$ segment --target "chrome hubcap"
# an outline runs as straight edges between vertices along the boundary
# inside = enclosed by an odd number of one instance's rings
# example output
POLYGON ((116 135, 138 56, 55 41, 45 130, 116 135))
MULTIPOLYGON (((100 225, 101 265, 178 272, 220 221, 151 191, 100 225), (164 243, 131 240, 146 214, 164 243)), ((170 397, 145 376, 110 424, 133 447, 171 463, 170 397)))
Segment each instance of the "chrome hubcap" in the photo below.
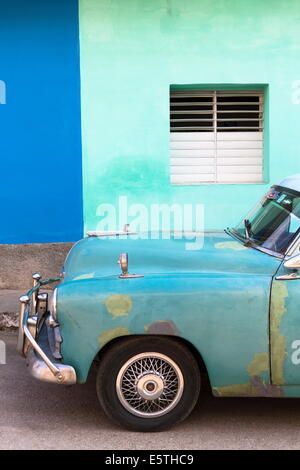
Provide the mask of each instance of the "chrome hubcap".
POLYGON ((116 384, 116 390, 120 401, 125 408, 133 414, 142 417, 149 418, 164 415, 174 408, 181 398, 184 386, 183 376, 180 369, 174 361, 168 357, 159 353, 147 352, 135 356, 128 360, 121 369, 117 377, 116 384))
POLYGON ((162 395, 164 388, 164 384, 163 380, 160 376, 152 374, 148 374, 141 377, 137 382, 136 389, 139 396, 146 400, 154 400, 158 398, 162 395))

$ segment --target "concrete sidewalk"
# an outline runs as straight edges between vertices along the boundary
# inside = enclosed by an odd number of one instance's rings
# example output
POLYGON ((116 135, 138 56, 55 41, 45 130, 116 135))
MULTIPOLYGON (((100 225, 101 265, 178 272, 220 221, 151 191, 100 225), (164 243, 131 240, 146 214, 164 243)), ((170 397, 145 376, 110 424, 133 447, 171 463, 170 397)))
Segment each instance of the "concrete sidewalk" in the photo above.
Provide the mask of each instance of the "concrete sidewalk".
POLYGON ((66 256, 74 243, 34 243, 32 244, 8 245, 0 244, 0 289, 24 289, 25 293, 32 285, 32 273, 38 272, 42 275, 43 279, 59 276, 61 266, 63 266, 66 256))

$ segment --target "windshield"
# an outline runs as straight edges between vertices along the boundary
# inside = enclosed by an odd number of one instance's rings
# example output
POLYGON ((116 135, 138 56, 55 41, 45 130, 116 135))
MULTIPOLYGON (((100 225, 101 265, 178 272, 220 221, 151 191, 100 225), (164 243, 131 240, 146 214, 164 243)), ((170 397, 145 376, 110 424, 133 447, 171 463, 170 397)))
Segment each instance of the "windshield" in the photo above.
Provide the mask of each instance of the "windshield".
POLYGON ((231 229, 232 233, 247 241, 247 240, 257 246, 277 253, 284 254, 287 248, 298 232, 300 228, 300 193, 276 186, 273 186, 262 199, 235 228, 231 229))

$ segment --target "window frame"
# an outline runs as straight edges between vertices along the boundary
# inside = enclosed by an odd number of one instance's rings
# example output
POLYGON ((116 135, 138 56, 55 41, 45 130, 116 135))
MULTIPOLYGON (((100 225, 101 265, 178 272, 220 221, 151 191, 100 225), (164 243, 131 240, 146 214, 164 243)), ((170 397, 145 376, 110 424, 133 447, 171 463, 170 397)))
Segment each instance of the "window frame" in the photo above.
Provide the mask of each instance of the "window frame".
MULTIPOLYGON (((208 90, 190 89, 173 90, 171 85, 170 92, 170 150, 171 154, 170 167, 170 177, 172 185, 191 185, 224 184, 264 184, 265 162, 265 122, 266 118, 265 105, 265 87, 262 86, 254 89, 225 89, 221 88, 208 90), (172 162, 177 158, 173 154, 172 150, 177 150, 174 148, 172 137, 184 132, 192 135, 199 131, 203 136, 206 131, 209 139, 213 142, 213 155, 208 152, 209 158, 214 160, 214 178, 206 181, 184 181, 184 173, 173 173, 176 165, 172 162), (176 132, 176 127, 172 127, 172 106, 177 106, 171 99, 179 97, 212 97, 212 110, 208 110, 206 115, 211 114, 213 126, 195 130, 188 126, 178 127, 178 132, 176 132), (246 127, 233 126, 232 128, 219 126, 221 112, 229 114, 228 110, 218 109, 218 105, 226 104, 226 101, 218 103, 218 97, 243 96, 247 97, 252 95, 258 97, 258 101, 252 103, 258 106, 258 110, 240 110, 234 111, 238 114, 247 113, 256 113, 258 117, 253 118, 252 121, 258 121, 259 126, 246 127), (223 157, 221 164, 221 154, 222 156, 221 146, 222 134, 228 134, 228 139, 225 135, 224 140, 230 140, 230 136, 234 132, 240 134, 240 138, 233 138, 232 141, 237 148, 233 150, 233 159, 236 163, 232 163, 234 170, 235 178, 230 171, 231 164, 226 162, 223 157), (252 155, 249 155, 250 162, 244 164, 243 157, 234 153, 238 150, 247 150, 238 145, 239 140, 244 141, 247 137, 245 133, 245 139, 241 138, 244 132, 249 134, 249 141, 253 141, 254 149, 256 144, 260 152, 257 152, 256 162, 252 164, 252 155), (225 168, 225 172, 229 175, 224 177, 225 181, 219 176, 218 171, 223 165, 223 171, 227 164, 229 169, 225 168), (255 171, 248 181, 245 175, 252 174, 247 172, 247 165, 249 170, 250 165, 256 166, 255 171), (245 170, 244 177, 238 181, 239 167, 245 164, 245 170), (256 143, 261 142, 261 147, 256 143), (176 174, 179 175, 176 182, 176 174), (212 140, 209 138, 213 136, 212 140)), ((235 121, 243 121, 243 118, 234 118, 235 121)), ((184 163, 178 163, 178 166, 184 166, 184 163)), ((198 163, 202 157, 199 153, 198 163)), ((182 156, 181 161, 184 161, 185 156, 182 156)), ((227 121, 234 121, 230 119, 226 118, 227 121)), ((180 113, 177 111, 173 111, 173 113, 180 113)), ((251 121, 248 116, 247 121, 251 121)), ((197 167, 201 170, 201 165, 197 167)), ((188 110, 187 112, 181 114, 188 114, 188 110)), ((236 104, 240 104, 237 100, 236 104)), ((196 140, 192 138, 191 141, 196 140)))

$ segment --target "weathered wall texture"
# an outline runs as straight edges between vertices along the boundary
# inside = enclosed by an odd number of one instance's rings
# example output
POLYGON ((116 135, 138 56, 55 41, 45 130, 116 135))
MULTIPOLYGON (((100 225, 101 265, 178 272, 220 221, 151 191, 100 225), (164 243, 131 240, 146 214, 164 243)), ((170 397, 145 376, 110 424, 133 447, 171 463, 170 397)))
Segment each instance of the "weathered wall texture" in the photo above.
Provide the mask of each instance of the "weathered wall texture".
POLYGON ((205 229, 221 228, 236 223, 261 196, 270 182, 275 182, 286 175, 300 172, 299 130, 300 126, 300 81, 300 60, 299 39, 300 19, 299 0, 252 0, 186 0, 80 0, 80 28, 84 195, 84 216, 86 229, 94 229, 99 219, 95 213, 99 203, 117 204, 119 195, 127 195, 129 203, 192 203, 205 204, 205 229), (227 185, 171 186, 169 182, 169 89, 171 84, 222 85, 265 84, 268 90, 265 118, 265 185, 227 185))
POLYGON ((66 256, 73 243, 56 243, 46 244, 30 244, 8 245, 0 245, 0 289, 13 289, 27 291, 32 285, 32 273, 39 271, 43 278, 58 277, 60 268, 64 263, 66 256))

